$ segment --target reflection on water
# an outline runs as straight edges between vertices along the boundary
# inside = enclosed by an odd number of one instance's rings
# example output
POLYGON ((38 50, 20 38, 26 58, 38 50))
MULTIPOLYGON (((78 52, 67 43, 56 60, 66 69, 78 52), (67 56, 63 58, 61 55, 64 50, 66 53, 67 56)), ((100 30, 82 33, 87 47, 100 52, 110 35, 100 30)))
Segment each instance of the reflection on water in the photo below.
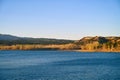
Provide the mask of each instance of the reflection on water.
POLYGON ((61 51, 0 51, 0 80, 120 80, 120 54, 118 53, 85 53, 79 52, 61 51))

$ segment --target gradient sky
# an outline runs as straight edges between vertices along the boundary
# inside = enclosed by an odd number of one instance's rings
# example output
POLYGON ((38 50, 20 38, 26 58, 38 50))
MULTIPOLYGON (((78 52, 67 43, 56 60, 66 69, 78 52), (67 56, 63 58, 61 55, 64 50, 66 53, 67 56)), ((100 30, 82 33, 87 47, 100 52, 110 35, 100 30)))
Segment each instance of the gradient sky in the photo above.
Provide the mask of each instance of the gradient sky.
POLYGON ((120 0, 0 0, 0 33, 5 34, 10 34, 18 36, 38 37, 47 38, 58 38, 67 39, 79 39, 83 37, 84 36, 120 36, 120 0))

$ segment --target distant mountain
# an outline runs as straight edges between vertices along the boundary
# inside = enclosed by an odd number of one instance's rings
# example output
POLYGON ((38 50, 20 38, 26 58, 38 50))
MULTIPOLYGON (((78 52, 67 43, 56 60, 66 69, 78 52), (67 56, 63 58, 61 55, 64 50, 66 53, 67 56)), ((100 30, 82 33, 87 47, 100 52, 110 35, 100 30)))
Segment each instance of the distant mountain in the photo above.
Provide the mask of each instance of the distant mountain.
POLYGON ((72 43, 75 41, 71 40, 60 39, 56 39, 42 38, 35 38, 21 37, 14 36, 12 35, 0 34, 0 44, 8 45, 17 44, 63 44, 72 43))
POLYGON ((10 35, 4 34, 0 34, 0 40, 16 40, 21 38, 19 37, 18 37, 10 35))

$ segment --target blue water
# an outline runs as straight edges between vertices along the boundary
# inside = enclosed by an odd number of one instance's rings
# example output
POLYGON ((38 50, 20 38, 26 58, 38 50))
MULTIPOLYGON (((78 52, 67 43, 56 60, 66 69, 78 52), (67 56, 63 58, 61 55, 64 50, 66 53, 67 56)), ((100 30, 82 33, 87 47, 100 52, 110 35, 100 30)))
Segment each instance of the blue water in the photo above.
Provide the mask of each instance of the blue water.
POLYGON ((62 51, 0 51, 0 80, 120 80, 120 53, 112 53, 94 52, 80 52, 62 51))

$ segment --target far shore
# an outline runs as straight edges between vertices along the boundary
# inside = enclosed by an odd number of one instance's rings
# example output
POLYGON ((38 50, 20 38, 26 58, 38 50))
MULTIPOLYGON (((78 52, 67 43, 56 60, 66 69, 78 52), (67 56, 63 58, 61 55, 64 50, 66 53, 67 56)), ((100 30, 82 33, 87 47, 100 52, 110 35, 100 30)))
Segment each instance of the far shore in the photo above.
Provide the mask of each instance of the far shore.
MULTIPOLYGON (((20 51, 69 51, 82 52, 120 52, 120 50, 116 51, 108 50, 66 50, 54 49, 32 49, 30 50, 17 50, 20 51)), ((10 50, 7 51, 15 51, 15 50, 8 49, 10 50)), ((1 51, 5 51, 7 50, 0 50, 1 51)))
POLYGON ((72 50, 70 51, 82 52, 120 52, 120 50, 118 51, 105 50, 72 50))

